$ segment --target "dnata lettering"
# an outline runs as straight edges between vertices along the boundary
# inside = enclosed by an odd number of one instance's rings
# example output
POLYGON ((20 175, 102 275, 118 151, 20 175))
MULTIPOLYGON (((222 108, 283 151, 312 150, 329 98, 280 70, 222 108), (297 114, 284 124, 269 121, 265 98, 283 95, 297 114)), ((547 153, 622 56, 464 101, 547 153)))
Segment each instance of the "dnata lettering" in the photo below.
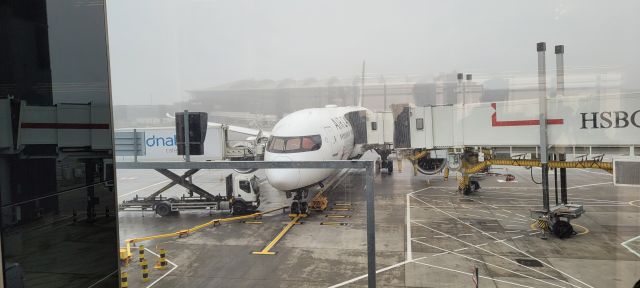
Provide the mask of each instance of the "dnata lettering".
POLYGON ((610 111, 600 112, 580 113, 581 115, 582 124, 581 129, 589 129, 612 128, 625 128, 630 126, 640 128, 640 109, 632 113, 629 113, 625 111, 610 111))
POLYGON ((154 135, 150 136, 152 137, 146 138, 145 143, 147 147, 160 147, 175 146, 176 140, 176 136, 170 137, 161 137, 154 135))

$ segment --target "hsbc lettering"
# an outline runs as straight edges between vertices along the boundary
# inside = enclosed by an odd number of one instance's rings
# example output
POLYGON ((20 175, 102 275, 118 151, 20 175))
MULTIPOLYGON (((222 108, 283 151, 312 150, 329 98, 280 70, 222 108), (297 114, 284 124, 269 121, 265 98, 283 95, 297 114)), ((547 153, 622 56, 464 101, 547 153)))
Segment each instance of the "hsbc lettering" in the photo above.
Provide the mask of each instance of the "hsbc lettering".
POLYGON ((581 129, 589 129, 612 128, 625 128, 631 125, 640 128, 640 109, 630 114, 624 111, 609 111, 601 112, 581 113, 582 124, 581 129))

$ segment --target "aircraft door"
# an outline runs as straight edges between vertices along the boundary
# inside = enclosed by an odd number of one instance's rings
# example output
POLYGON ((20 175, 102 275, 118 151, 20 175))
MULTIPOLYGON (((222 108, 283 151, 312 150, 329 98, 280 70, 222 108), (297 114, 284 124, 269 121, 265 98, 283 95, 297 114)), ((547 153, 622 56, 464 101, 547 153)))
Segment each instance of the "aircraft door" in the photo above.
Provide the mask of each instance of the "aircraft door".
POLYGON ((335 132, 335 130, 330 127, 326 127, 324 128, 325 132, 325 139, 323 139, 324 143, 322 144, 326 143, 326 145, 330 147, 329 150, 330 153, 332 158, 337 159, 339 156, 339 150, 340 148, 337 142, 337 136, 335 132))

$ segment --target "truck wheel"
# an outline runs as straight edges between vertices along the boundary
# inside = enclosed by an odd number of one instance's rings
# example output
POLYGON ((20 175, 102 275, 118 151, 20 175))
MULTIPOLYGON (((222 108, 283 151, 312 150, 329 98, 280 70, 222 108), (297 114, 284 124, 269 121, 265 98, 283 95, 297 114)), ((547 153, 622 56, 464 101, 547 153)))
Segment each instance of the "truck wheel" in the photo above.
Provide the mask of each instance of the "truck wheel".
POLYGON ((157 204, 155 208, 155 213, 163 217, 168 216, 171 212, 171 208, 169 203, 165 202, 160 202, 162 203, 157 204))
POLYGON ((241 215, 246 213, 246 208, 243 202, 235 201, 232 207, 232 214, 235 215, 241 215))

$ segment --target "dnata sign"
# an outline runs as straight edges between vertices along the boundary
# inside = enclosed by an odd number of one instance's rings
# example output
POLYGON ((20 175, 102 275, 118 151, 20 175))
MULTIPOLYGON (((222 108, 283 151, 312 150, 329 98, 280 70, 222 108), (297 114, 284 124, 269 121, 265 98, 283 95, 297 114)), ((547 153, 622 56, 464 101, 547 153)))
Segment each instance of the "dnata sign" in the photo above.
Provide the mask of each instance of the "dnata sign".
POLYGON ((580 113, 582 118, 582 124, 581 129, 588 129, 611 128, 625 128, 631 125, 640 128, 640 110, 630 113, 623 111, 608 111, 602 112, 580 113))
POLYGON ((150 137, 146 138, 145 143, 147 147, 167 147, 176 146, 176 135, 173 135, 173 137, 166 137, 156 136, 155 134, 150 137))

